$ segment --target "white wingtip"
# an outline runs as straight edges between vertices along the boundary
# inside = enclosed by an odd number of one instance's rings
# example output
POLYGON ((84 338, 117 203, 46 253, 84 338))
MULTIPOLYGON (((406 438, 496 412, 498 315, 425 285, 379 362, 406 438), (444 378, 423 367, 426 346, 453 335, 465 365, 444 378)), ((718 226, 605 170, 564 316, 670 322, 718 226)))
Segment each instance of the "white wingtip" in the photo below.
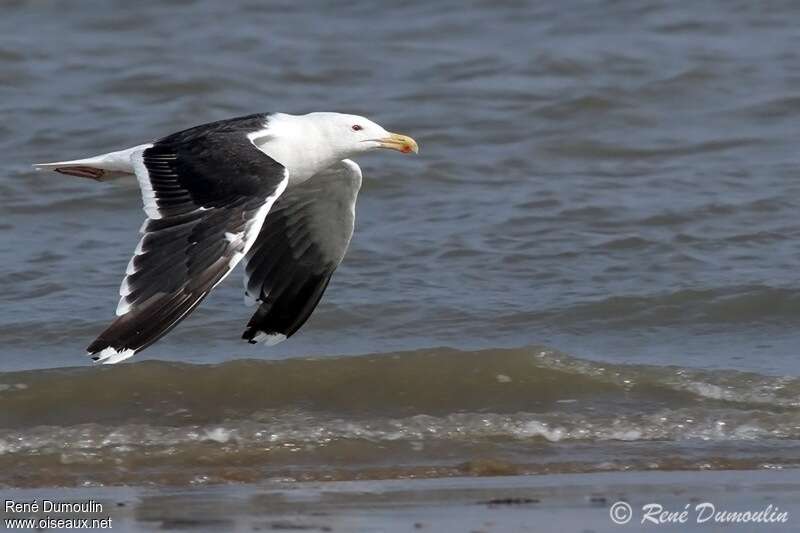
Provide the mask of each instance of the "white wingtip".
POLYGON ((272 346, 284 341, 287 339, 286 335, 278 333, 269 334, 264 332, 260 332, 252 339, 258 343, 263 343, 268 346, 272 346))
POLYGON ((95 354, 88 354, 96 363, 103 364, 115 364, 125 360, 133 356, 135 352, 133 349, 123 349, 122 351, 118 351, 110 346, 95 354))

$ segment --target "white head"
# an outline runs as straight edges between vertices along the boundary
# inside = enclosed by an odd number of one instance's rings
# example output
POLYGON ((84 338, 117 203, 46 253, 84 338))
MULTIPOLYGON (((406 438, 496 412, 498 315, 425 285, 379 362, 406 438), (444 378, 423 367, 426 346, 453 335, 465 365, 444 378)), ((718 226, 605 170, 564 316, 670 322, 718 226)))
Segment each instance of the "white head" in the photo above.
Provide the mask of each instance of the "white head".
POLYGON ((343 154, 343 158, 380 148, 392 149, 404 153, 418 153, 418 146, 415 140, 407 136, 390 132, 363 116, 325 112, 307 114, 300 118, 306 119, 314 124, 326 139, 327 143, 343 154))
POLYGON ((278 113, 270 116, 266 130, 252 134, 251 139, 257 146, 289 170, 290 180, 304 180, 339 161, 380 148, 395 150, 404 153, 418 153, 417 143, 411 137, 389 132, 377 124, 361 116, 327 112, 319 112, 298 116, 278 113))

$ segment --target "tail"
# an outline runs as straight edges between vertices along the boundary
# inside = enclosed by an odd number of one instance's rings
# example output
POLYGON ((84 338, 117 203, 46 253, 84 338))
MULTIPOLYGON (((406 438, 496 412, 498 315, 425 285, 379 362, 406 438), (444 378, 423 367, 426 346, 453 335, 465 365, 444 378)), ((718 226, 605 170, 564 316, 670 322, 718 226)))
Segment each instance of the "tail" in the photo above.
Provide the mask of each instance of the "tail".
POLYGON ((92 179, 98 181, 102 181, 106 178, 106 170, 86 163, 90 160, 76 160, 70 161, 48 163, 34 164, 33 167, 38 170, 51 170, 63 174, 92 179))
POLYGON ((47 163, 36 164, 32 166, 38 170, 51 170, 63 174, 96 180, 103 181, 117 177, 134 174, 132 156, 147 146, 141 145, 129 149, 100 155, 84 159, 47 163))

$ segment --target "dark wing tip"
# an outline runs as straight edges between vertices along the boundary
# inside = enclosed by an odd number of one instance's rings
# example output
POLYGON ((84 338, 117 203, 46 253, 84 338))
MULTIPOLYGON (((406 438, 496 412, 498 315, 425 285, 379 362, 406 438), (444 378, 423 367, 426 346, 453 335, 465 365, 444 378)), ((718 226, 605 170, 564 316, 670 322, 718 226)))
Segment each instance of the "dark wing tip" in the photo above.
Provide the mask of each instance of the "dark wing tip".
POLYGON ((276 344, 292 336, 308 319, 320 300, 330 280, 333 271, 327 271, 318 275, 310 275, 304 279, 296 279, 282 287, 271 289, 270 294, 251 318, 242 337, 250 343, 262 342, 268 345, 276 344))
POLYGON ((187 293, 183 290, 176 294, 154 299, 150 304, 132 310, 113 321, 87 349, 90 356, 97 362, 105 364, 113 364, 129 358, 158 340, 172 329, 202 301, 207 294, 207 291, 187 293))
POLYGON ((261 332, 255 327, 248 324, 247 327, 243 333, 241 338, 245 340, 250 344, 257 344, 257 340, 254 340, 257 335, 261 332))

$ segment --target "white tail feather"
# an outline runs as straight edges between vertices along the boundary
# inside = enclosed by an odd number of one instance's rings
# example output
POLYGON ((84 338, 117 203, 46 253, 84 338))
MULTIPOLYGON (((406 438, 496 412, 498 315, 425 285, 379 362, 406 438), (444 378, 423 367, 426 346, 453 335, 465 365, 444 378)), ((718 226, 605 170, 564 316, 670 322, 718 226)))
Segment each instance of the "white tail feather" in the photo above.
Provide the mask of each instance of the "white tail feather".
POLYGON ((134 154, 150 146, 151 145, 140 145, 135 147, 120 151, 100 155, 89 158, 57 162, 36 164, 32 165, 38 170, 52 170, 63 174, 103 181, 116 177, 135 174, 131 159, 134 154))

